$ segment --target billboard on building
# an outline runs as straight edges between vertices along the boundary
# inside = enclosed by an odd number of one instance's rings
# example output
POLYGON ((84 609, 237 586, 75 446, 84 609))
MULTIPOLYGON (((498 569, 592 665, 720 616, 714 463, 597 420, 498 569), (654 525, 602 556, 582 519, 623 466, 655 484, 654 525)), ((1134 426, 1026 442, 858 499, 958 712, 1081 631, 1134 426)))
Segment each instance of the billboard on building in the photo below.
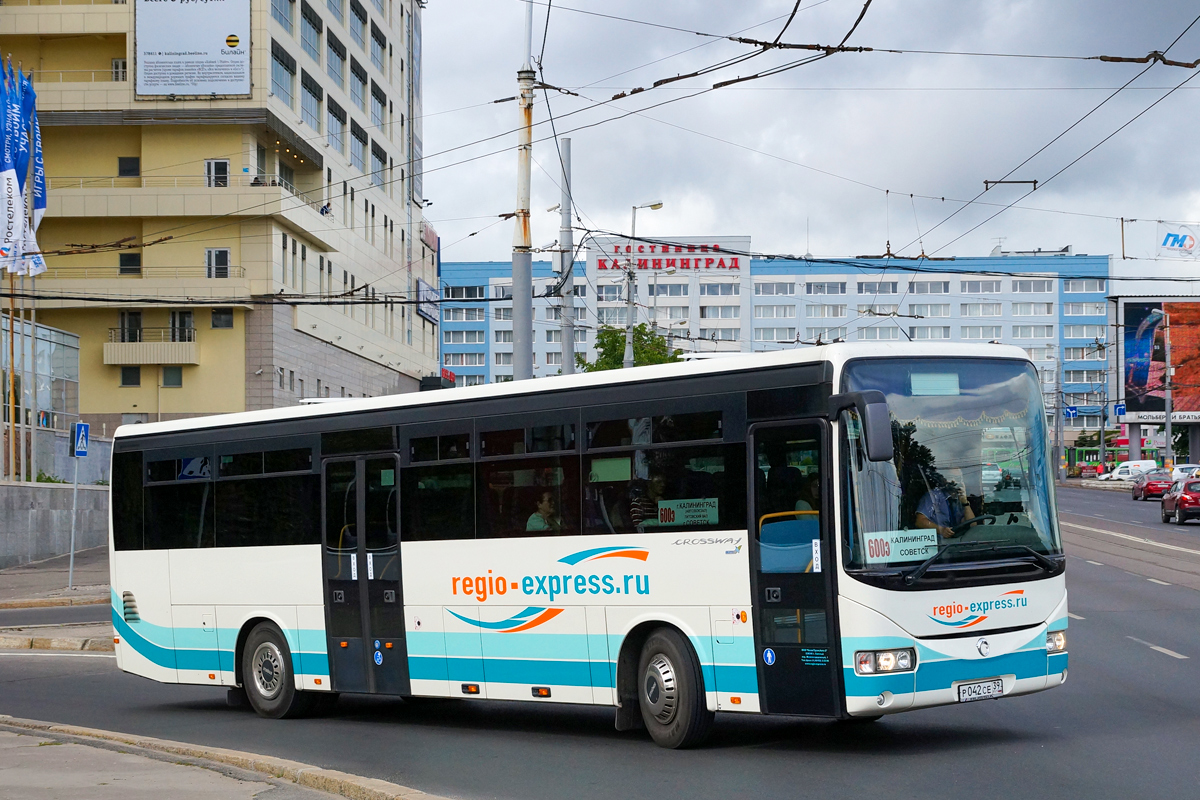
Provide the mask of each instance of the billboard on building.
POLYGON ((1166 333, 1169 321, 1172 365, 1174 371, 1172 398, 1172 419, 1181 422, 1200 422, 1200 302, 1183 300, 1124 300, 1121 311, 1124 400, 1127 408, 1126 421, 1148 423, 1165 421, 1166 333))
POLYGON ((629 265, 638 270, 659 271, 671 270, 712 274, 750 274, 750 237, 734 236, 694 237, 645 237, 635 241, 624 237, 601 237, 592 237, 595 246, 588 249, 588 275, 602 274, 607 270, 624 271, 629 265))
POLYGON ((439 323, 439 296, 436 288, 418 277, 417 284, 417 313, 421 316, 435 324, 439 323))
POLYGON ((135 95, 154 97, 173 96, 249 95, 251 91, 250 55, 251 0, 206 0, 202 2, 183 0, 134 0, 135 24, 135 95))

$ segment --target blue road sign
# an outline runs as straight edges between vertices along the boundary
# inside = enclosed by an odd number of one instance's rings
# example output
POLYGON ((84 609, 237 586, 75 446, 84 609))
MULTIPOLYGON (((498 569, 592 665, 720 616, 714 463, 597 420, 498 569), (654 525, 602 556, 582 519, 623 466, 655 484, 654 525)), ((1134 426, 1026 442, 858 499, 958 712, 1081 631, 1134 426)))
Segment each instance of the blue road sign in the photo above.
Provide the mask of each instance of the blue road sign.
POLYGON ((1118 417, 1126 416, 1127 412, 1127 408, 1125 403, 1116 403, 1114 406, 1114 415, 1118 417))
POLYGON ((774 664, 776 660, 775 652, 770 648, 766 648, 763 653, 763 658, 764 662, 768 667, 774 664))
POLYGON ((72 427, 72 438, 73 444, 72 453, 72 457, 78 458, 87 457, 88 453, 90 424, 86 423, 74 423, 72 427))
POLYGON ((1072 419, 1078 417, 1078 407, 1074 406, 1065 406, 1064 409, 1064 417, 1068 419, 1072 419))

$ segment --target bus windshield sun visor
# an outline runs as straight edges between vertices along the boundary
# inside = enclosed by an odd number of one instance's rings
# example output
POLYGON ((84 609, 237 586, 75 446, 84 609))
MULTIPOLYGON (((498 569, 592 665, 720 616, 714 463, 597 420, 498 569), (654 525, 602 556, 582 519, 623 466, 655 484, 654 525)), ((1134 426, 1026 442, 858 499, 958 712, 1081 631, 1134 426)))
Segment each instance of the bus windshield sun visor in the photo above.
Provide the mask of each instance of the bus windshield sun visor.
POLYGON ((856 410, 863 426, 867 455, 868 459, 873 462, 882 462, 892 460, 894 453, 894 445, 890 415, 884 392, 877 390, 866 390, 859 392, 851 392, 834 395, 829 399, 829 419, 835 420, 841 411, 852 408, 856 410))

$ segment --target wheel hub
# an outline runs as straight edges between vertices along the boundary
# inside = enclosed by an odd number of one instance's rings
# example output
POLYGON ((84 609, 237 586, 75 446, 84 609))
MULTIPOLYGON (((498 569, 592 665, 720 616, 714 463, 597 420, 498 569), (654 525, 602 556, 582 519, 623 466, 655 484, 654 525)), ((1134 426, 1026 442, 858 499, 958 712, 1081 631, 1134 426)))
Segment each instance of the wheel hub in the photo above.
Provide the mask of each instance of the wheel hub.
POLYGON ((674 718, 677 712, 678 705, 676 671, 668 658, 660 653, 652 657, 646 668, 643 683, 644 698, 652 715, 662 724, 669 724, 674 718))
POLYGON ((265 699, 270 700, 275 698, 282 689, 282 679, 284 674, 282 653, 274 643, 264 642, 257 647, 252 658, 252 669, 253 677, 257 691, 265 699))

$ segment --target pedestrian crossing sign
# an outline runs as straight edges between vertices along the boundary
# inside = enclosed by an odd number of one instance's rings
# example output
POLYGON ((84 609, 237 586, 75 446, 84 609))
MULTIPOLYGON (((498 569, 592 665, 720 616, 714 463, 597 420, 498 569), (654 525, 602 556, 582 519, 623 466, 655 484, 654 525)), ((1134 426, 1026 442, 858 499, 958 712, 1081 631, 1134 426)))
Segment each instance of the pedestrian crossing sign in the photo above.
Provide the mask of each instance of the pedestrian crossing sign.
POLYGON ((78 458, 87 457, 88 452, 90 424, 86 423, 74 423, 72 427, 72 457, 78 458))

